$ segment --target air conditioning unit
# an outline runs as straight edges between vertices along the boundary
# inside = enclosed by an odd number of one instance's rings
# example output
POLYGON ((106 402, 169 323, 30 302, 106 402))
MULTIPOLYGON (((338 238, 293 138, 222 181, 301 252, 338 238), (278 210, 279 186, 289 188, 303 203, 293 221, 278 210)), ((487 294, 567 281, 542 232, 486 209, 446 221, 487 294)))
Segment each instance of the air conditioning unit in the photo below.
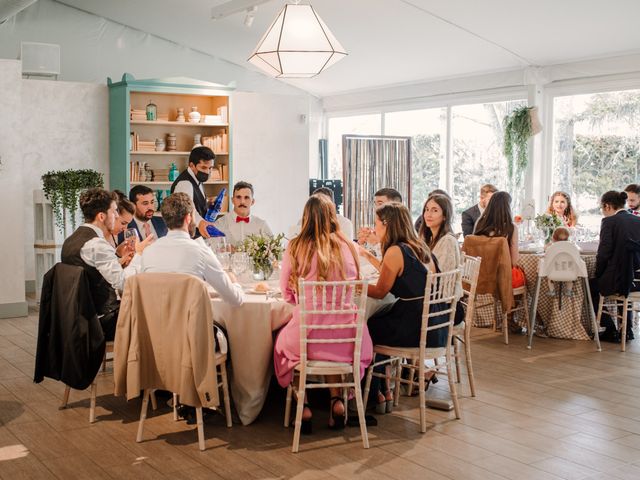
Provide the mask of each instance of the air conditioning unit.
POLYGON ((0 24, 2 24, 35 2, 37 0, 5 0, 0 3, 0 24))
POLYGON ((22 62, 22 71, 23 75, 52 76, 58 76, 60 73, 60 46, 55 44, 51 44, 31 42, 21 42, 21 51, 20 58, 22 62))

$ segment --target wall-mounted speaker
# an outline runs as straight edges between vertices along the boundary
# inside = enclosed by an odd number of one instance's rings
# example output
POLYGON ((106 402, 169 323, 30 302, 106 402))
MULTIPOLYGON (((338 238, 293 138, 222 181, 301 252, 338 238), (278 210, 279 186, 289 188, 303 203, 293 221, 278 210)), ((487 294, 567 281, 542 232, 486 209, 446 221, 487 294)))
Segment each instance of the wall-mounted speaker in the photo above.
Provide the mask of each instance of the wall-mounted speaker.
POLYGON ((22 42, 20 58, 22 62, 22 71, 23 75, 56 76, 60 74, 60 46, 55 44, 51 44, 31 42, 22 42))

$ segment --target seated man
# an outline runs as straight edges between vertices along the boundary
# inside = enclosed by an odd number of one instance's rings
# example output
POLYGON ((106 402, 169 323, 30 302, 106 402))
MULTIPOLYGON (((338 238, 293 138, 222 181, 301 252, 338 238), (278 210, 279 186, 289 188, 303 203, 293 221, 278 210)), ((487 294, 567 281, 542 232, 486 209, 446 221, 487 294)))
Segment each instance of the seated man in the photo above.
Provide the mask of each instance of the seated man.
MULTIPOLYGON (((132 221, 129 223, 128 228, 135 228, 140 239, 144 240, 150 235, 154 235, 156 239, 167 235, 167 227, 162 217, 154 216, 156 209, 156 199, 154 191, 150 188, 144 185, 136 185, 129 191, 129 199, 135 206, 135 211, 132 221)), ((124 240, 124 232, 118 236, 118 245, 124 240)))
POLYGON ((113 232, 118 218, 117 197, 109 191, 99 188, 93 188, 83 192, 80 197, 80 208, 86 222, 64 241, 61 252, 61 263, 83 267, 88 274, 95 309, 99 316, 106 340, 113 341, 119 308, 119 301, 116 291, 122 290, 127 277, 135 273, 142 252, 147 245, 153 241, 153 236, 149 236, 142 242, 137 242, 135 248, 136 252, 127 268, 123 269, 114 249, 104 238, 113 232))
POLYGON ((477 204, 462 212, 462 219, 461 224, 463 236, 465 236, 473 234, 476 222, 484 211, 493 193, 497 192, 498 190, 493 184, 486 184, 481 187, 479 200, 477 204))
POLYGON ((233 211, 228 213, 215 222, 215 226, 226 235, 228 243, 234 246, 243 242, 248 235, 257 234, 272 236, 272 232, 266 222, 262 219, 250 213, 251 207, 255 203, 253 186, 249 182, 240 181, 234 185, 231 199, 233 207, 233 211))
POLYGON ((243 293, 241 288, 233 283, 214 254, 201 237, 192 239, 196 227, 193 203, 188 195, 184 193, 174 193, 164 200, 161 207, 161 212, 169 229, 168 234, 151 245, 142 255, 139 264, 139 272, 170 272, 191 274, 209 283, 226 303, 235 306, 241 305, 243 301, 243 293))
MULTIPOLYGON (((389 203, 394 202, 402 203, 402 196, 398 191, 392 188, 383 188, 374 193, 374 209, 389 203)), ((379 243, 379 242, 372 227, 360 227, 358 233, 357 241, 361 245, 368 243, 372 245, 379 243)))

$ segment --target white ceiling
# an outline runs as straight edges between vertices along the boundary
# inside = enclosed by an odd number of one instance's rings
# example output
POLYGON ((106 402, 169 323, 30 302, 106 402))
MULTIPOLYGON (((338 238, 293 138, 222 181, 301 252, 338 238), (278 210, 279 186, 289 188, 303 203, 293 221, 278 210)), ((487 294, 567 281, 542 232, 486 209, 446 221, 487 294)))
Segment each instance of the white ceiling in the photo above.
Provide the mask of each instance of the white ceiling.
MULTIPOLYGON (((531 65, 542 66, 640 52, 640 0, 538 0, 534 2, 522 0, 311 0, 312 5, 350 55, 313 79, 283 80, 320 97, 363 89, 513 69, 531 65)), ((285 0, 272 0, 259 6, 251 29, 244 26, 244 12, 216 21, 210 19, 211 8, 227 0, 59 0, 57 1, 253 69, 246 61, 259 40, 284 4, 285 0)))

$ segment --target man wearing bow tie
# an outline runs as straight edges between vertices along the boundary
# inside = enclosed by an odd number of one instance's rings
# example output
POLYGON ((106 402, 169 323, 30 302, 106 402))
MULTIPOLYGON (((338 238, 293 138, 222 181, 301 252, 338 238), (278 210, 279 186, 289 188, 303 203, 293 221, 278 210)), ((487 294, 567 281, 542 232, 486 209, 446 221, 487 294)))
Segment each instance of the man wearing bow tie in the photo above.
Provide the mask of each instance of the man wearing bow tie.
POLYGON ((240 181, 234 185, 231 199, 233 206, 233 211, 227 214, 219 220, 215 222, 215 226, 226 235, 228 243, 234 246, 244 241, 247 236, 253 234, 259 234, 272 236, 271 230, 264 220, 250 213, 251 207, 255 202, 253 186, 249 182, 240 181))

